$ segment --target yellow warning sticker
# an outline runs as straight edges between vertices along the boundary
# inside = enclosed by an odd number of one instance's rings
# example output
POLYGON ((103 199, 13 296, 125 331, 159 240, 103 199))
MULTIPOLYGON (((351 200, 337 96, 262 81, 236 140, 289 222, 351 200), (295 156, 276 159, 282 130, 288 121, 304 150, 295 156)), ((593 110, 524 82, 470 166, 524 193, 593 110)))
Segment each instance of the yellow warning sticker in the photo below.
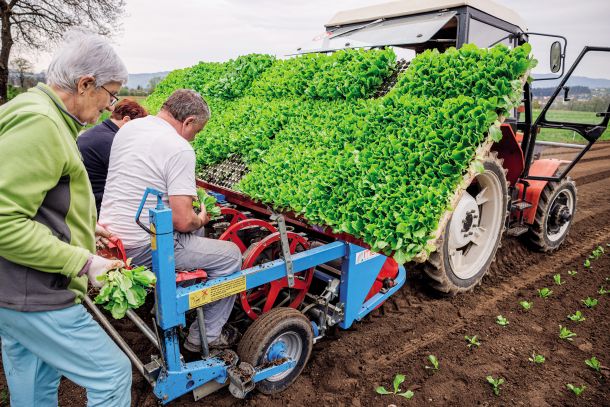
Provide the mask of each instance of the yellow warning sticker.
POLYGON ((246 276, 242 276, 238 278, 189 294, 189 310, 205 304, 210 303, 229 296, 242 292, 246 290, 246 276))

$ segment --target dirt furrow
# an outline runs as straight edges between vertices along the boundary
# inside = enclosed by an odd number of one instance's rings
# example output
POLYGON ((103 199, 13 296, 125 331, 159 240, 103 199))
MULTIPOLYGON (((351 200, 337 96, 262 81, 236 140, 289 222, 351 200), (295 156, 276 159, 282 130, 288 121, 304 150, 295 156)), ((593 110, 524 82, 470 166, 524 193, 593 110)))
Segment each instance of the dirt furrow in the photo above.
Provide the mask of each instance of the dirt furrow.
POLYGON ((592 174, 587 175, 574 178, 577 184, 577 188, 588 184, 597 182, 606 179, 610 177, 610 170, 605 170, 607 171, 603 171, 592 174))
MULTIPOLYGON (((540 253, 527 253, 530 257, 530 266, 525 273, 520 273, 500 284, 487 289, 484 296, 485 300, 479 302, 476 308, 460 313, 461 320, 449 327, 439 327, 410 342, 390 357, 377 363, 382 366, 392 364, 399 360, 452 334, 464 326, 468 321, 486 314, 499 303, 512 296, 518 291, 542 278, 548 274, 541 274, 540 270, 554 270, 558 263, 558 259, 552 255, 548 256, 540 253)), ((598 242, 610 240, 610 224, 606 223, 602 228, 587 234, 585 239, 580 239, 568 248, 555 254, 560 255, 564 252, 573 254, 568 257, 562 256, 561 263, 572 263, 581 256, 581 252, 598 242)), ((519 242, 510 241, 507 246, 512 246, 508 253, 503 252, 501 257, 510 258, 527 252, 519 242)), ((574 231, 582 236, 584 233, 578 233, 579 229, 591 226, 599 222, 598 215, 581 220, 573 226, 574 231)), ((606 218, 610 217, 610 209, 604 213, 606 218)), ((478 298, 484 298, 480 294, 478 298)))

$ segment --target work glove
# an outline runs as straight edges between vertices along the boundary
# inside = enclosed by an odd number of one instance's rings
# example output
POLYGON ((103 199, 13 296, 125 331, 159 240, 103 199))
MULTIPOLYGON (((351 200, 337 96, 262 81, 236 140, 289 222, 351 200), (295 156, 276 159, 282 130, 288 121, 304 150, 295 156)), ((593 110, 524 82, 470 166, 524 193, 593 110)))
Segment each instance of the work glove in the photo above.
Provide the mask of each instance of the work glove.
POLYGON ((102 249, 108 246, 109 242, 109 237, 110 239, 113 235, 113 234, 105 228, 106 227, 102 225, 98 223, 97 222, 95 231, 96 241, 96 248, 98 249, 102 249))
POLYGON ((88 277, 90 284, 94 287, 99 288, 103 286, 103 282, 98 281, 97 277, 103 275, 109 271, 117 268, 121 268, 125 266, 123 261, 114 259, 112 260, 96 255, 92 255, 90 264, 87 270, 85 271, 88 277))

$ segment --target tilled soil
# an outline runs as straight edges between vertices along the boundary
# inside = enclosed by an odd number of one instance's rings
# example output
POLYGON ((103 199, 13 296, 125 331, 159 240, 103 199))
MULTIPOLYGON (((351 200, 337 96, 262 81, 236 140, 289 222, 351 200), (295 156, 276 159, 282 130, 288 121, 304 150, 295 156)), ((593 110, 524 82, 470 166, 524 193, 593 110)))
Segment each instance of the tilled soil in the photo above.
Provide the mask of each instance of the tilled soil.
MULTIPOLYGON (((471 293, 450 298, 440 296, 427 287, 425 278, 417 268, 409 268, 408 283, 381 308, 353 327, 315 345, 307 367, 294 384, 284 393, 268 396, 254 392, 245 400, 236 400, 224 389, 197 403, 188 394, 170 404, 177 406, 227 406, 240 405, 329 406, 444 405, 610 406, 610 376, 607 368, 598 373, 585 365, 584 360, 594 355, 606 366, 610 365, 610 322, 608 315, 610 296, 597 294, 600 286, 610 287, 610 213, 610 143, 599 143, 571 173, 578 187, 578 211, 570 235, 560 250, 551 254, 532 252, 518 239, 505 238, 492 268, 479 287, 471 293), (401 390, 414 390, 415 397, 408 401, 396 396, 380 396, 373 391, 379 384, 389 389, 396 373, 407 375, 401 390), (584 259, 600 244, 607 252, 588 269, 583 268, 584 259), (506 379, 496 397, 485 378, 489 375, 506 379), (559 325, 566 326, 578 335, 571 341, 559 340, 559 325), (425 368, 429 354, 437 355, 441 368, 435 372, 425 368), (464 335, 477 335, 481 344, 478 348, 468 349, 464 335), (567 383, 587 387, 579 398, 565 388, 567 383), (527 360, 534 351, 547 357, 545 364, 533 364, 527 360), (599 299, 599 305, 588 310, 581 301, 588 296, 599 299), (582 322, 571 322, 566 316, 581 310, 587 319, 582 322), (549 287, 554 293, 547 299, 538 298, 537 289, 549 287), (525 312, 518 303, 523 300, 534 302, 533 308, 525 312), (495 323, 497 314, 509 319, 509 324, 503 327, 495 323), (564 285, 554 284, 553 274, 561 273, 564 285), (577 270, 576 276, 568 276, 567 270, 577 270)), ((60 405, 65 406, 85 406, 86 400, 84 390, 66 380, 60 385, 60 405)), ((127 321, 120 321, 116 326, 141 356, 151 351, 147 340, 127 321)), ((155 406, 156 401, 147 382, 134 372, 133 406, 155 406)), ((0 406, 5 378, 0 374, 0 406)))

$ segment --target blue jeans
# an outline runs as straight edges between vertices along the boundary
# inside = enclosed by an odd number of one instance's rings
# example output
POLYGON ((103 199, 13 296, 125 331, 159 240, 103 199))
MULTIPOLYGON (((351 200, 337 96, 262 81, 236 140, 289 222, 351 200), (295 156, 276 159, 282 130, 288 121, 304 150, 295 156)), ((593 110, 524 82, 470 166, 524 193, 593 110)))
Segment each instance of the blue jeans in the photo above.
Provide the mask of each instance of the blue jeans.
POLYGON ((132 373, 130 361, 85 309, 81 304, 59 310, 38 312, 20 312, 5 308, 0 308, 0 335, 2 342, 2 361, 9 388, 11 406, 16 407, 38 406, 43 407, 58 406, 58 385, 62 375, 87 390, 88 407, 96 406, 129 407, 131 403, 131 387, 132 373))

